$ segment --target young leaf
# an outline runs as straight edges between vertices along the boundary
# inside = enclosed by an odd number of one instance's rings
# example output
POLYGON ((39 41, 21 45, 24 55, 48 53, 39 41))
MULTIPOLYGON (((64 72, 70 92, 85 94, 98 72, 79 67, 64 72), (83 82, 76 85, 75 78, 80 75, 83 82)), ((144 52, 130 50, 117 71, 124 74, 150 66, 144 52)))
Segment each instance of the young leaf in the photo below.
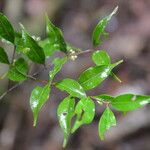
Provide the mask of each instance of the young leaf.
POLYGON ((50 43, 48 38, 40 41, 39 42, 40 47, 41 46, 44 51, 46 58, 48 58, 54 54, 58 49, 54 49, 54 45, 53 45, 50 43))
POLYGON ((38 115, 42 107, 46 102, 49 98, 50 90, 51 92, 50 86, 48 83, 46 86, 42 87, 37 86, 36 89, 35 87, 31 94, 30 101, 30 106, 33 114, 34 120, 34 124, 32 125, 36 126, 38 117, 38 115))
POLYGON ((22 52, 26 54, 28 57, 30 59, 34 62, 36 63, 43 64, 45 63, 45 55, 43 50, 38 44, 25 30, 24 28, 22 31, 23 47, 27 48, 22 51, 22 52))
POLYGON ((14 43, 14 38, 15 38, 14 34, 14 30, 11 24, 8 19, 4 14, 0 13, 0 37, 4 38, 5 40, 10 42, 13 43, 14 43))
POLYGON ((19 58, 14 64, 10 65, 10 67, 9 71, 7 75, 10 80, 15 81, 23 81, 27 79, 27 76, 26 76, 28 72, 28 65, 26 61, 22 58, 19 58))
POLYGON ((85 98, 86 96, 86 94, 84 90, 80 84, 76 81, 72 79, 65 79, 61 81, 56 83, 56 87, 63 91, 64 91, 68 92, 71 96, 81 98, 85 98))
POLYGON ((116 126, 116 119, 113 113, 108 106, 103 113, 100 119, 98 128, 99 134, 100 139, 103 140, 104 140, 105 134, 108 129, 113 126, 116 126))
POLYGON ((71 120, 74 114, 75 99, 74 101, 74 99, 70 97, 66 97, 59 105, 57 110, 57 114, 59 121, 61 127, 64 133, 64 138, 63 147, 66 147, 66 145, 68 141, 69 136, 71 131, 71 120))
POLYGON ((118 64, 122 63, 122 60, 114 64, 106 65, 101 66, 91 67, 82 73, 79 78, 79 82, 81 85, 85 90, 89 90, 96 87, 97 86, 103 82, 101 81, 104 81, 110 74, 113 68, 117 66, 118 64))
POLYGON ((7 54, 4 49, 0 47, 0 63, 9 64, 10 64, 8 58, 7 54))
POLYGON ((99 50, 95 51, 92 55, 92 59, 94 63, 98 66, 103 65, 109 65, 111 62, 110 57, 107 53, 106 51, 102 50, 100 51, 99 50))
POLYGON ((118 9, 118 5, 113 11, 111 14, 104 18, 100 21, 99 22, 95 28, 92 35, 92 42, 94 47, 98 46, 98 45, 102 44, 102 38, 103 36, 106 37, 109 35, 107 34, 109 33, 105 32, 105 29, 110 20, 115 13, 116 15, 116 13, 118 9))
POLYGON ((47 23, 46 29, 49 40, 49 45, 51 46, 50 49, 55 50, 59 50, 66 53, 67 51, 67 46, 63 37, 63 35, 60 29, 53 25, 52 23, 48 18, 48 16, 46 16, 46 25, 47 23))
POLYGON ((85 124, 89 124, 93 121, 95 114, 95 105, 93 101, 89 98, 84 98, 80 100, 77 104, 75 109, 75 113, 77 116, 76 120, 72 129, 72 133, 74 133, 81 125, 85 124))
MULTIPOLYGON (((99 51, 100 50, 96 51, 92 54, 92 59, 94 63, 98 66, 104 65, 108 65, 111 64, 111 60, 110 57, 106 51, 103 50, 99 51)), ((116 76, 112 71, 110 74, 113 78, 119 82, 121 82, 121 80, 119 78, 118 76, 117 78, 117 74, 116 76)))
POLYGON ((54 67, 52 71, 49 72, 49 75, 51 81, 57 73, 61 70, 62 66, 66 63, 67 59, 66 57, 64 58, 55 58, 52 63, 53 63, 54 67))
POLYGON ((143 106, 147 104, 148 103, 150 103, 150 96, 139 95, 129 94, 122 94, 124 95, 120 95, 115 98, 112 102, 112 107, 116 109, 116 110, 123 111, 129 111, 134 110, 143 106))

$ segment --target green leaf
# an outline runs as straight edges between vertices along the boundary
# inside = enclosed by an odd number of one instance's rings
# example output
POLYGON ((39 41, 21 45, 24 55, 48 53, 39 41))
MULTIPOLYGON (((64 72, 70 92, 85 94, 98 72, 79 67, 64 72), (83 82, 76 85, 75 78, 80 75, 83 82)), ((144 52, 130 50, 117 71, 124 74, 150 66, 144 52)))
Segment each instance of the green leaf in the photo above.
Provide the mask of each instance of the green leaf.
POLYGON ((57 50, 58 49, 54 49, 54 47, 49 41, 49 39, 46 39, 41 41, 40 40, 39 45, 43 48, 46 58, 48 58, 54 54, 57 50))
POLYGON ((122 60, 118 62, 113 64, 100 66, 92 67, 91 67, 82 73, 79 78, 79 82, 81 85, 85 90, 89 90, 96 87, 97 86, 103 82, 101 81, 104 81, 110 74, 113 68, 117 66, 118 65, 123 62, 122 60))
POLYGON ((92 59, 94 63, 98 66, 103 65, 109 65, 111 62, 110 57, 107 53, 106 51, 102 50, 100 51, 99 50, 95 51, 92 55, 92 59))
POLYGON ((93 101, 89 98, 84 98, 80 100, 77 104, 75 109, 75 113, 77 116, 76 120, 72 129, 72 133, 74 133, 81 125, 85 124, 89 124, 93 121, 95 114, 95 105, 93 101))
POLYGON ((71 96, 75 97, 82 98, 86 97, 86 94, 84 90, 80 84, 76 81, 72 79, 65 79, 61 81, 57 83, 56 82, 56 87, 63 91, 64 91, 68 92, 71 96))
POLYGON ((60 29, 52 24, 52 23, 48 18, 48 16, 46 16, 46 25, 47 23, 46 29, 49 40, 49 45, 51 46, 50 49, 53 50, 59 50, 66 53, 67 51, 67 46, 63 37, 63 35, 60 29))
POLYGON ((59 121, 61 127, 64 133, 64 138, 63 147, 66 147, 66 145, 68 141, 69 136, 71 131, 71 120, 74 114, 74 110, 75 102, 74 98, 68 97, 64 99, 59 105, 57 110, 57 114, 59 121))
POLYGON ((24 43, 22 37, 22 33, 18 32, 15 32, 15 40, 16 52, 20 53, 23 52, 24 48, 25 48, 24 43))
POLYGON ((114 99, 114 97, 106 94, 102 94, 97 96, 91 96, 98 101, 105 101, 112 102, 114 99))
POLYGON ((116 15, 116 13, 118 9, 118 5, 113 11, 111 14, 99 21, 99 22, 95 28, 92 35, 92 42, 94 47, 98 46, 98 45, 102 44, 103 40, 102 42, 102 37, 107 37, 108 35, 107 31, 106 33, 105 30, 105 29, 110 20, 115 13, 116 15))
POLYGON ((116 119, 113 113, 108 106, 103 113, 100 119, 98 128, 99 134, 101 140, 104 140, 105 134, 108 129, 113 126, 116 126, 116 119))
POLYGON ((10 64, 8 58, 7 54, 4 49, 0 47, 0 62, 6 64, 10 64))
POLYGON ((134 110, 143 106, 147 104, 148 103, 150 103, 150 96, 139 95, 129 94, 122 94, 124 95, 120 95, 115 98, 112 102, 112 107, 116 109, 116 110, 123 111, 129 111, 134 110))
POLYGON ((28 65, 26 61, 22 58, 19 58, 14 64, 10 65, 10 67, 9 71, 7 75, 10 80, 15 81, 23 81, 27 79, 28 77, 27 78, 28 69, 28 65))
POLYGON ((23 45, 24 43, 23 47, 25 47, 22 52, 27 55, 29 59, 30 59, 34 62, 36 63, 43 64, 45 63, 45 55, 43 50, 38 44, 25 30, 25 29, 22 30, 22 33, 23 45))
POLYGON ((4 14, 0 13, 0 37, 1 37, 8 41, 12 43, 14 43, 15 36, 14 35, 14 30, 11 24, 8 19, 4 14))
POLYGON ((66 63, 67 59, 66 57, 62 58, 55 58, 52 63, 54 66, 53 70, 49 72, 49 75, 51 81, 57 73, 61 70, 62 66, 66 63))
POLYGON ((34 120, 34 124, 32 125, 36 126, 39 113, 42 107, 46 102, 49 98, 50 90, 51 92, 50 86, 48 83, 46 86, 42 87, 36 86, 38 87, 34 88, 31 94, 30 101, 30 106, 33 114, 34 120))

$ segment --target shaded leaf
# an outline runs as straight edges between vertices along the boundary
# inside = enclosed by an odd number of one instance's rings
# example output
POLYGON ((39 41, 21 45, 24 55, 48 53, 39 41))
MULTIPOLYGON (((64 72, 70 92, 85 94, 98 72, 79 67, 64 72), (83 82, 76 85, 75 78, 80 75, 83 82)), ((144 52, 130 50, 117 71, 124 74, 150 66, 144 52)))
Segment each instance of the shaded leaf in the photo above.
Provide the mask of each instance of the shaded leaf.
POLYGON ((93 121, 95 114, 95 105, 93 101, 89 98, 84 98, 80 100, 77 104, 75 108, 75 113, 77 116, 76 120, 75 121, 74 125, 72 129, 72 133, 74 133, 81 125, 85 124, 89 124, 93 121))
POLYGON ((25 29, 22 30, 22 34, 23 44, 24 44, 23 47, 25 47, 22 52, 28 56, 28 58, 32 60, 32 61, 36 63, 43 64, 45 63, 45 55, 43 50, 38 44, 25 30, 25 29))
POLYGON ((108 35, 107 31, 106 33, 105 30, 105 29, 110 20, 115 13, 116 15, 116 13, 118 9, 118 7, 116 7, 111 14, 107 16, 101 20, 99 22, 96 26, 93 32, 92 37, 92 42, 94 47, 98 46, 98 45, 102 44, 102 37, 107 37, 108 35))
POLYGON ((104 81, 110 74, 113 68, 117 66, 118 65, 123 62, 122 60, 118 62, 113 64, 100 66, 92 67, 91 67, 82 73, 79 78, 79 82, 81 85, 85 90, 89 90, 96 87, 97 86, 103 82, 101 81, 104 81))
POLYGON ((113 113, 108 106, 103 113, 100 119, 98 128, 99 134, 101 140, 104 140, 105 134, 108 129, 113 126, 116 126, 116 119, 113 113))
POLYGON ((10 64, 8 58, 7 54, 4 49, 0 47, 0 62, 6 64, 10 64))
POLYGON ((92 59, 94 63, 98 66, 103 65, 109 65, 111 62, 110 57, 107 53, 106 51, 102 50, 100 51, 99 50, 95 51, 92 55, 92 59))
POLYGON ((42 87, 36 86, 38 87, 34 88, 31 94, 30 99, 30 106, 33 114, 34 120, 34 124, 32 125, 36 126, 39 113, 42 107, 46 102, 49 98, 50 91, 51 89, 50 90, 50 86, 48 83, 46 86, 42 87))
POLYGON ((49 73, 50 80, 52 80, 57 73, 61 70, 62 66, 66 63, 67 59, 66 57, 62 58, 55 58, 52 63, 54 66, 53 71, 52 69, 49 73))
POLYGON ((66 53, 67 51, 67 46, 63 37, 63 35, 60 29, 52 24, 52 23, 48 18, 46 15, 46 25, 47 23, 46 29, 49 41, 50 49, 53 50, 59 50, 66 53))
POLYGON ((127 94, 123 94, 118 96, 112 101, 112 107, 116 109, 116 110, 123 111, 129 111, 134 110, 143 106, 147 104, 148 103, 150 103, 150 96, 141 95, 127 94))
POLYGON ((70 97, 66 97, 59 105, 57 110, 57 114, 59 121, 61 127, 64 133, 64 138, 63 147, 65 147, 68 141, 69 136, 71 131, 71 120, 74 114, 75 99, 74 101, 74 99, 70 97))
POLYGON ((9 71, 7 75, 10 80, 15 81, 23 81, 27 79, 28 77, 27 78, 28 69, 28 65, 26 61, 22 58, 19 58, 14 64, 10 65, 10 67, 9 71))
POLYGON ((65 79, 61 81, 57 83, 56 82, 56 87, 63 91, 64 91, 68 92, 71 96, 75 97, 82 98, 86 97, 86 94, 84 90, 80 84, 76 81, 72 79, 65 79))
POLYGON ((8 19, 4 14, 0 13, 0 37, 4 38, 5 40, 10 42, 13 43, 14 43, 15 36, 14 35, 14 30, 11 24, 8 19))

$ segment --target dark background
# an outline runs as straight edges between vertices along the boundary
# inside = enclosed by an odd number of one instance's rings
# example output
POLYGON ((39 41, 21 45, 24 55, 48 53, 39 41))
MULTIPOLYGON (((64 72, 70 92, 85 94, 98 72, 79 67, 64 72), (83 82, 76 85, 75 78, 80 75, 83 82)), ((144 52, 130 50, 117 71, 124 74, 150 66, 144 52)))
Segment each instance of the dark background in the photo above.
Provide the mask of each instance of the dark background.
MULTIPOLYGON (((117 15, 113 17, 107 28, 110 33, 110 38, 98 49, 106 49, 107 51, 112 57, 113 62, 121 59, 125 60, 123 64, 118 67, 115 72, 123 81, 121 84, 115 81, 111 78, 107 79, 101 86, 90 92, 94 94, 106 93, 116 95, 122 93, 150 94, 150 0, 0 0, 0 10, 9 17, 16 29, 19 29, 19 22, 21 22, 28 30, 32 35, 39 36, 43 38, 45 37, 45 26, 44 15, 46 11, 53 23, 62 29, 66 40, 75 46, 85 50, 92 47, 91 38, 92 30, 99 20, 101 18, 108 14, 118 5, 119 7, 119 11, 117 15)), ((53 89, 49 100, 43 108, 40 114, 38 124, 36 128, 33 128, 32 123, 33 119, 29 104, 30 91, 38 84, 32 81, 27 81, 16 89, 3 98, 0 102, 0 150, 61 150, 63 135, 60 129, 56 115, 56 109, 59 103, 65 96, 65 94, 55 89, 53 89)), ((105 142, 99 140, 97 128, 98 122, 104 107, 97 107, 94 122, 90 125, 86 125, 80 128, 70 139, 67 150, 150 150, 150 107, 149 105, 136 111, 131 112, 125 115, 115 112, 117 119, 117 126, 110 129, 107 134, 105 142)), ((89 54, 80 56, 76 61, 69 62, 65 65, 59 75, 57 75, 56 80, 62 78, 68 77, 76 79, 81 72, 93 64, 89 54)), ((8 89, 8 79, 0 80, 0 92, 1 94, 8 89)), ((0 43, 7 51, 11 58, 12 52, 12 47, 8 47, 5 43, 0 43)), ((0 75, 7 71, 8 67, 4 65, 0 65, 0 75)), ((40 73, 39 78, 44 79, 48 78, 48 71, 40 73)), ((35 70, 39 69, 36 65, 32 65, 34 71, 35 70)))

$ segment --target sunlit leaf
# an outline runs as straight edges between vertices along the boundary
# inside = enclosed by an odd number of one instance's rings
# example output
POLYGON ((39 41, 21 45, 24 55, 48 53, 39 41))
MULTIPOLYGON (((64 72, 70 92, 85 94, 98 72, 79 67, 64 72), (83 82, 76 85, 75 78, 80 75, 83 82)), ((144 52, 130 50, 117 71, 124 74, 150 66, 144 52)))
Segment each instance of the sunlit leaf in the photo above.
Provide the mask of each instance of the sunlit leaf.
POLYGON ((62 58, 55 58, 52 63, 53 63, 54 66, 53 71, 52 69, 49 73, 50 80, 52 80, 57 73, 61 70, 62 66, 66 63, 67 59, 66 57, 62 58))
POLYGON ((127 94, 122 94, 124 95, 120 95, 115 98, 112 102, 112 107, 116 109, 116 110, 123 111, 129 111, 137 109, 147 104, 148 103, 150 103, 150 96, 141 95, 127 94))
POLYGON ((107 53, 106 51, 102 50, 100 51, 99 50, 95 51, 92 55, 92 59, 94 63, 98 66, 103 65, 109 65, 111 62, 110 57, 107 53))
POLYGON ((96 87, 97 86, 103 82, 101 81, 104 81, 110 74, 113 68, 117 66, 118 65, 123 62, 122 60, 118 62, 113 64, 100 66, 92 67, 91 67, 82 73, 79 78, 79 82, 81 85, 85 90, 89 90, 96 87))
POLYGON ((113 126, 116 126, 116 119, 113 113, 108 106, 103 113, 100 119, 98 128, 99 134, 101 140, 104 140, 105 134, 108 129, 113 126))
POLYGON ((76 81, 72 79, 65 79, 61 81, 56 83, 56 87, 63 91, 64 91, 68 92, 71 96, 75 97, 82 98, 86 97, 86 94, 84 90, 80 84, 76 81))
POLYGON ((14 35, 14 30, 11 24, 8 19, 4 14, 0 13, 0 37, 1 37, 7 41, 12 42, 10 43, 14 43, 15 36, 14 35))
POLYGON ((101 20, 99 22, 95 28, 92 35, 92 42, 94 47, 98 46, 98 45, 102 44, 103 40, 102 41, 102 37, 107 37, 108 35, 108 34, 105 30, 106 27, 113 15, 116 14, 116 13, 118 9, 118 7, 116 7, 111 14, 107 16, 101 20))
POLYGON ((15 64, 10 65, 10 67, 9 71, 7 75, 10 80, 15 81, 23 81, 29 78, 26 76, 28 72, 28 65, 26 61, 22 58, 19 58, 18 60, 13 63, 15 64))
POLYGON ((49 98, 50 91, 51 89, 50 90, 50 86, 48 83, 46 86, 42 87, 36 86, 38 87, 34 88, 31 94, 30 99, 30 106, 33 114, 34 120, 34 124, 32 125, 36 126, 39 113, 42 107, 46 102, 49 98))
POLYGON ((75 109, 75 113, 77 116, 76 120, 75 121, 74 125, 72 129, 72 133, 76 131, 81 125, 85 124, 89 124, 93 121, 95 114, 95 105, 93 101, 89 98, 84 98, 80 100, 77 104, 75 109))
POLYGON ((61 127, 64 133, 64 138, 63 147, 65 147, 68 141, 69 136, 71 131, 71 120, 74 114, 74 110, 75 102, 74 98, 68 97, 64 99, 59 105, 57 110, 57 114, 59 121, 61 127))
POLYGON ((7 54, 4 49, 0 47, 0 63, 9 64, 10 64, 8 58, 7 54))

